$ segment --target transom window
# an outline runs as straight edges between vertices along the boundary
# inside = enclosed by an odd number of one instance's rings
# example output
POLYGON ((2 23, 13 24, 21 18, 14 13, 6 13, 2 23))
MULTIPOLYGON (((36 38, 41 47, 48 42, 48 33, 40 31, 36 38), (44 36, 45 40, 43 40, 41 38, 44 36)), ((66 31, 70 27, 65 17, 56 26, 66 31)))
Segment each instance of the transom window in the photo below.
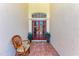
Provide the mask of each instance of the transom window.
POLYGON ((46 13, 33 13, 32 16, 32 18, 46 18, 47 17, 46 13))

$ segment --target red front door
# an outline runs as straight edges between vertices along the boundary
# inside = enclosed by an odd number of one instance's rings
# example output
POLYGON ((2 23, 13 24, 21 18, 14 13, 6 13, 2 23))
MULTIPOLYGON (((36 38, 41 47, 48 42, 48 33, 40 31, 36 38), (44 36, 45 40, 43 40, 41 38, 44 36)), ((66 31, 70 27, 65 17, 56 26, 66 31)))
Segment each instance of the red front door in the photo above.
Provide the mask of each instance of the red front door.
POLYGON ((46 31, 46 20, 32 20, 32 30, 33 36, 33 40, 46 40, 44 36, 44 34, 46 31))

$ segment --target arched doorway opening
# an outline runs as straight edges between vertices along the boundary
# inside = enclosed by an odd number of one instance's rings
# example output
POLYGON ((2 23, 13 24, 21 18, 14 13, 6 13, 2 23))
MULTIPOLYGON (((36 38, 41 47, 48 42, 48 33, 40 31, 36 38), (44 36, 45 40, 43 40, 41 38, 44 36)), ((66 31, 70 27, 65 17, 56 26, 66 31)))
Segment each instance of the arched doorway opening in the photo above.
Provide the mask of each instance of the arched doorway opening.
POLYGON ((46 27, 47 23, 47 18, 46 20, 47 16, 45 13, 33 13, 32 16, 32 28, 33 40, 46 40, 45 36, 44 38, 44 33, 48 32, 47 31, 47 25, 46 27))

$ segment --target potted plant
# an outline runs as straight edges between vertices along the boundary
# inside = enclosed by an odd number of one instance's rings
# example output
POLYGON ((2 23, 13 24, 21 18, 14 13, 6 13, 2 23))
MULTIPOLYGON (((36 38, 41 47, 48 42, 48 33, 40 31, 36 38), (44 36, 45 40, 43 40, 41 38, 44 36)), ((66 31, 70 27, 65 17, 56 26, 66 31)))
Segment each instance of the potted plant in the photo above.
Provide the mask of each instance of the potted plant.
POLYGON ((48 44, 50 41, 50 33, 46 32, 44 35, 47 40, 48 44))
POLYGON ((33 37, 32 33, 30 31, 28 34, 28 40, 30 40, 30 43, 33 37))

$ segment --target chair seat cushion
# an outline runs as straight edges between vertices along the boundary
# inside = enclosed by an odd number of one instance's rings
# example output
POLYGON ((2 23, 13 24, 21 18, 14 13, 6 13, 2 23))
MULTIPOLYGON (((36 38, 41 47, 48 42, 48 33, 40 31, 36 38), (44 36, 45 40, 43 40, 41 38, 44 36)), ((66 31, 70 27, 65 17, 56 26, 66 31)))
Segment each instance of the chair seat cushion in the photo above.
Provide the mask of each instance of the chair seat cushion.
POLYGON ((28 44, 28 41, 23 41, 22 43, 22 47, 21 45, 18 49, 17 47, 17 52, 24 52, 24 48, 26 52, 30 47, 30 44, 28 44))
POLYGON ((24 40, 23 42, 23 46, 24 46, 26 52, 29 48, 30 46, 30 45, 28 40, 24 40))
POLYGON ((25 45, 25 51, 27 51, 30 47, 29 43, 26 47, 25 45))
POLYGON ((17 48, 17 52, 24 52, 24 47, 23 46, 19 46, 21 47, 17 48))

